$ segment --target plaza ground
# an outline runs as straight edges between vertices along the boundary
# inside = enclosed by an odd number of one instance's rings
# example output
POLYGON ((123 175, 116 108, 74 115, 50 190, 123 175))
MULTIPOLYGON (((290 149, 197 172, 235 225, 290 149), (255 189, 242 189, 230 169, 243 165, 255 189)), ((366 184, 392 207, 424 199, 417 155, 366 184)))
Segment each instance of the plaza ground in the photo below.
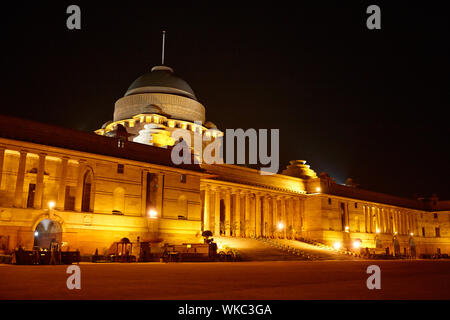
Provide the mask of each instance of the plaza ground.
POLYGON ((34 266, 0 265, 0 299, 174 299, 178 300, 201 299, 371 299, 450 299, 450 261, 428 261, 424 260, 406 261, 372 261, 358 260, 356 261, 279 261, 200 263, 161 263, 103 264, 81 263, 81 290, 68 290, 66 286, 67 275, 66 270, 67 266, 34 266), (381 267, 381 290, 368 290, 366 286, 367 277, 366 268, 373 263, 381 267))

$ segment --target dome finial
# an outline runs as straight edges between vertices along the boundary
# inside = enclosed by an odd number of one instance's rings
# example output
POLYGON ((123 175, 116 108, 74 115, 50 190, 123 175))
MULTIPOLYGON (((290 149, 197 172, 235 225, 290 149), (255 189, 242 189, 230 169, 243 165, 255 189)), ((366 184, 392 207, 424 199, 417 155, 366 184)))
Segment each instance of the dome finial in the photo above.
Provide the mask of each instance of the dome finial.
POLYGON ((162 64, 160 65, 164 65, 164 61, 165 45, 165 35, 166 31, 163 30, 162 46, 162 64))

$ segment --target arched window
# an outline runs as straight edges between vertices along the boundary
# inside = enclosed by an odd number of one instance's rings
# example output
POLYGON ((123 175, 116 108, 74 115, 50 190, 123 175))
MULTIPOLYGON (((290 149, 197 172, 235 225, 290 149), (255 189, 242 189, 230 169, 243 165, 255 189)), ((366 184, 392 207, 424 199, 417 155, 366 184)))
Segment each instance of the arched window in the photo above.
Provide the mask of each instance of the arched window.
POLYGON ((125 192, 124 188, 120 187, 118 187, 114 189, 113 196, 113 212, 118 212, 123 213, 125 209, 125 192))
POLYGON ((92 172, 91 171, 87 171, 84 176, 83 181, 82 201, 82 205, 81 208, 83 212, 92 212, 91 199, 93 180, 92 172))

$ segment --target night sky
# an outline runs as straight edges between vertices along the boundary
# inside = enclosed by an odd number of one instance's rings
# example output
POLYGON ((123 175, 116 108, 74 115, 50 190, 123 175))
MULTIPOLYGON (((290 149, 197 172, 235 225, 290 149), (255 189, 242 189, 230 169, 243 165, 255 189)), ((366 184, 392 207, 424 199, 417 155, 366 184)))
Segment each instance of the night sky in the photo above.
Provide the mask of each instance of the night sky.
POLYGON ((324 170, 341 184, 350 176, 363 188, 407 197, 436 193, 442 199, 450 199, 450 178, 449 117, 446 112, 449 105, 449 18, 443 3, 399 1, 392 3, 355 1, 351 4, 299 2, 273 2, 273 6, 259 2, 188 1, 104 2, 54 1, 2 5, 1 29, 2 33, 2 94, 1 113, 87 131, 93 131, 112 118, 115 102, 135 79, 161 62, 161 31, 166 29, 166 64, 174 68, 176 74, 188 82, 206 109, 207 120, 214 122, 222 130, 229 128, 280 128, 280 171, 291 159, 305 159, 318 174, 324 170), (66 7, 71 4, 80 5, 82 14, 82 30, 76 31, 66 29, 66 7), (368 30, 366 26, 366 7, 374 3, 381 7, 382 30, 368 30))

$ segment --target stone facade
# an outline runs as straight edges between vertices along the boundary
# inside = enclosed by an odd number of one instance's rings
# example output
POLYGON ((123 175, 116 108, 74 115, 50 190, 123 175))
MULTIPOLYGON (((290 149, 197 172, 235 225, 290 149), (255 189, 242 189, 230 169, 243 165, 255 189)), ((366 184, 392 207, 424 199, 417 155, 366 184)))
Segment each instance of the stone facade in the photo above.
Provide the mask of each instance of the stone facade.
POLYGON ((201 240, 201 230, 211 230, 214 235, 237 237, 305 238, 317 240, 329 244, 339 241, 350 247, 353 240, 360 239, 363 247, 384 249, 403 254, 411 254, 412 240, 417 253, 448 253, 450 246, 450 210, 433 211, 346 197, 327 193, 328 178, 315 176, 299 178, 283 175, 263 176, 256 170, 230 165, 204 165, 204 173, 125 159, 0 138, 0 234, 4 252, 20 246, 32 248, 38 224, 46 219, 56 222, 61 227, 63 241, 70 248, 75 248, 86 254, 93 254, 96 249, 107 250, 114 242, 123 238, 180 243, 201 240), (153 174, 155 188, 153 196, 148 191, 148 174, 153 174), (149 205, 158 213, 154 219, 148 216, 149 205), (146 202, 149 197, 154 197, 153 203, 146 202))
POLYGON ((281 174, 263 175, 257 170, 227 164, 176 166, 171 162, 170 151, 175 142, 170 140, 175 129, 185 130, 192 138, 194 134, 211 135, 208 142, 202 141, 204 147, 224 134, 213 124, 205 121, 205 109, 189 91, 188 97, 176 94, 190 89, 187 84, 172 77, 172 68, 159 67, 151 71, 171 70, 167 73, 150 74, 143 78, 142 87, 134 87, 115 104, 114 120, 92 134, 0 116, 0 252, 9 252, 19 246, 31 249, 44 230, 52 223, 52 235, 71 249, 78 249, 84 254, 92 254, 98 249, 100 253, 107 251, 114 242, 126 237, 133 242, 142 241, 179 243, 202 241, 201 232, 209 229, 215 236, 311 239, 330 245, 338 242, 351 250, 353 241, 359 241, 362 247, 408 255, 450 253, 450 201, 439 201, 435 198, 418 200, 406 199, 337 184, 326 174, 317 175, 304 160, 293 160, 281 174))

